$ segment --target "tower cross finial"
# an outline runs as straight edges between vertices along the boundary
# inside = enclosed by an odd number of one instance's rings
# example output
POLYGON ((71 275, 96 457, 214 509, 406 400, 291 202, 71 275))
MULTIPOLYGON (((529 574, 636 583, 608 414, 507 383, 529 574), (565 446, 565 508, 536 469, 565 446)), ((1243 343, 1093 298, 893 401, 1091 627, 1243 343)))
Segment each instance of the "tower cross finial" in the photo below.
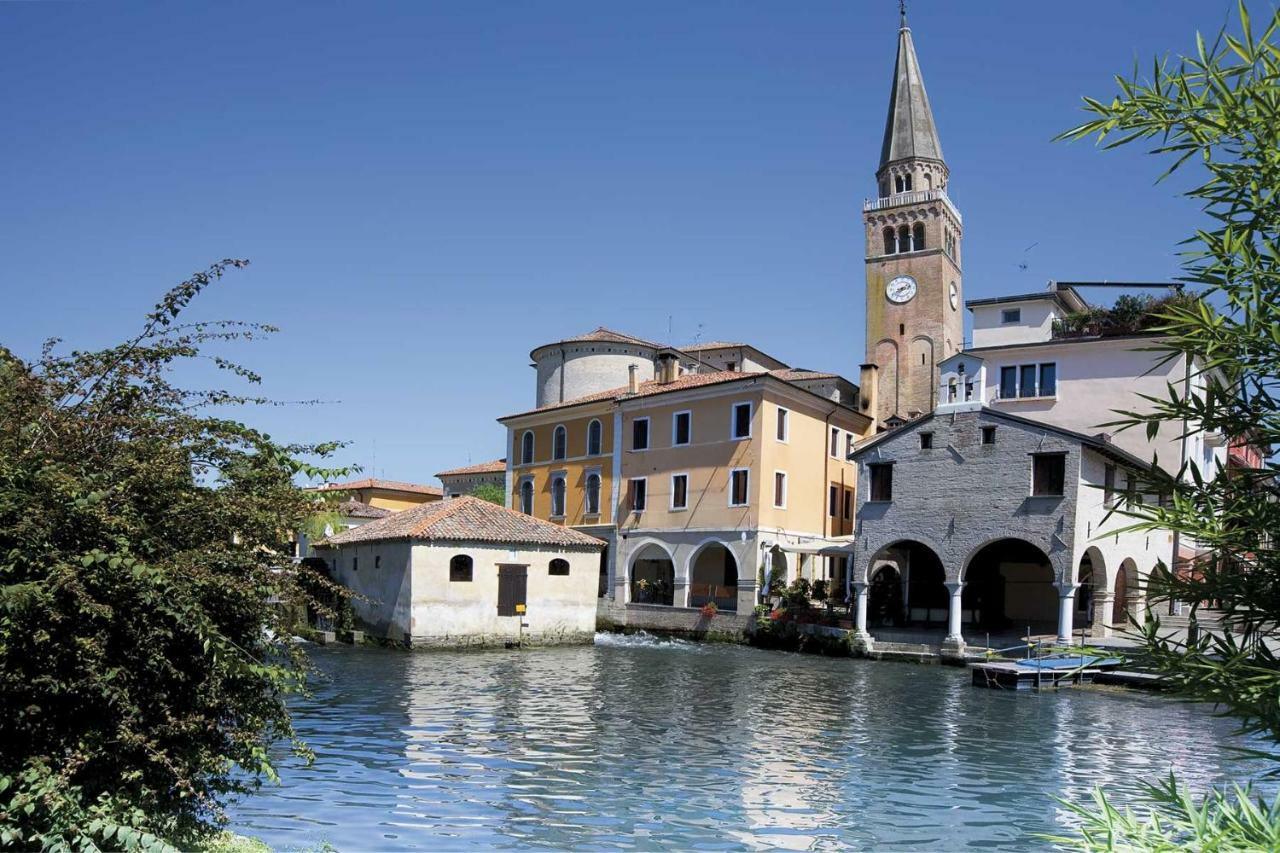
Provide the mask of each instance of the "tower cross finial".
POLYGON ((900 22, 901 27, 905 28, 907 26, 906 17, 906 0, 899 0, 900 22))

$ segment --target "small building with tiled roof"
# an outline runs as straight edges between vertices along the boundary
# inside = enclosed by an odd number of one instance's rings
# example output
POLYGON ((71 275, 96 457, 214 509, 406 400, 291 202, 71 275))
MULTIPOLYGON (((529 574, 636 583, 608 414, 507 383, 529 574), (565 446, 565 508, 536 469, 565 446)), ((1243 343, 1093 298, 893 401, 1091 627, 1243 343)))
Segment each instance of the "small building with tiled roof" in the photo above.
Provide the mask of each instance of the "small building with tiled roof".
POLYGON ((357 593, 352 605, 358 621, 370 634, 414 646, 452 647, 497 646, 515 642, 550 643, 591 642, 595 628, 597 579, 604 542, 573 529, 545 521, 466 495, 452 500, 420 505, 341 532, 315 545, 333 579, 357 593))
POLYGON ((343 492, 350 499, 370 506, 395 512, 425 503, 438 502, 443 498, 443 490, 437 486, 369 477, 338 483, 327 483, 313 488, 312 491, 323 492, 343 492))
POLYGON ((482 487, 491 486, 501 489, 504 487, 507 461, 504 457, 486 462, 461 467, 439 472, 436 476, 441 480, 446 500, 474 493, 482 487))

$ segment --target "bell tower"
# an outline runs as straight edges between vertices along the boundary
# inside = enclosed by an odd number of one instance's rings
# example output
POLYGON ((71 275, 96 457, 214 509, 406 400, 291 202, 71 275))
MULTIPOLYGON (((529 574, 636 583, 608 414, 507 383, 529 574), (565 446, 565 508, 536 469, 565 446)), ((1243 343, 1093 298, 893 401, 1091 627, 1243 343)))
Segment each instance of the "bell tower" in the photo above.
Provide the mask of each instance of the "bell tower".
POLYGON ((894 417, 906 419, 931 411, 935 403, 937 364, 963 347, 961 253, 962 217, 948 196, 949 170, 944 159, 904 10, 899 28, 896 61, 877 177, 878 197, 865 202, 863 213, 866 241, 866 361, 877 366, 876 419, 882 425, 894 417))

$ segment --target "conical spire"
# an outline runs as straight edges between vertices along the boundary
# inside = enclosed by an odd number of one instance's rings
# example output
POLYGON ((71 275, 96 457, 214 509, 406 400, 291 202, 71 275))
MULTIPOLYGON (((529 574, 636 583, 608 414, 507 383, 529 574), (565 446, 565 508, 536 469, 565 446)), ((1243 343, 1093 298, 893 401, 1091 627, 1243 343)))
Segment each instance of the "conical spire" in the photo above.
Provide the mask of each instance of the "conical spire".
POLYGON ((880 168, 892 162, 916 158, 942 161, 943 156, 910 31, 906 23, 905 9, 902 9, 898 39, 898 46, 893 82, 880 159, 880 168))

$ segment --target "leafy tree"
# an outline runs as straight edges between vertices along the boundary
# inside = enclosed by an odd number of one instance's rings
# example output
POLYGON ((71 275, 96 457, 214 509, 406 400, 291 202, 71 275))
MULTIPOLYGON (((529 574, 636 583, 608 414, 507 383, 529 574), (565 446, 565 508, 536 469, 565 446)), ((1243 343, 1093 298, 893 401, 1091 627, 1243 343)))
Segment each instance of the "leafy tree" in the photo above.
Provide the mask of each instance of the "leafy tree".
POLYGON ((284 611, 269 601, 308 601, 299 581, 313 588, 333 585, 291 565, 286 540, 315 510, 316 497, 295 487, 294 478, 343 476, 304 460, 326 457, 337 445, 284 445, 218 411, 264 400, 224 390, 185 390, 170 381, 174 367, 201 358, 251 384, 260 380, 249 368, 205 350, 270 334, 272 327, 234 322, 178 323, 179 316, 195 297, 245 261, 227 259, 167 292, 133 339, 105 350, 57 355, 54 340, 30 363, 0 346, 0 709, 0 845, 22 848, 130 848, 196 844, 213 836, 225 797, 274 775, 267 746, 293 734, 283 697, 301 684, 306 659, 290 642, 284 611))
MULTIPOLYGON (((1183 194, 1199 201, 1211 221, 1186 242, 1183 281, 1199 290, 1200 300, 1170 302, 1158 311, 1164 336, 1153 346, 1163 359, 1192 358, 1191 394, 1171 385, 1167 395, 1146 398, 1145 412, 1123 411, 1114 426, 1143 429, 1152 437, 1161 424, 1176 423, 1190 435, 1209 431, 1269 448, 1280 438, 1276 398, 1280 385, 1280 46, 1280 12, 1256 35, 1243 1, 1239 7, 1239 35, 1222 31, 1211 46, 1198 34, 1193 55, 1155 62, 1149 78, 1117 78, 1119 93, 1109 102, 1085 98, 1092 119, 1062 135, 1068 139, 1095 138, 1105 149, 1145 142, 1153 153, 1173 160, 1160 179, 1193 170, 1193 186, 1183 194)), ((1190 601, 1194 615, 1201 602, 1217 602, 1235 633, 1204 634, 1185 643, 1159 638, 1157 622, 1142 628, 1147 653, 1169 683, 1187 697, 1212 702, 1240 721, 1242 730, 1280 742, 1280 664, 1267 644, 1280 638, 1280 559, 1273 533, 1280 530, 1280 491, 1275 460, 1266 458, 1252 467, 1204 470, 1192 459, 1176 474, 1154 474, 1145 491, 1172 496, 1167 501, 1123 508, 1138 529, 1172 530, 1204 549, 1204 556, 1173 574, 1159 571, 1148 589, 1153 601, 1190 601)), ((1101 793, 1082 846, 1126 846, 1167 849, 1168 843, 1216 849, 1221 846, 1274 846, 1279 809, 1249 800, 1248 794, 1213 795, 1201 804, 1173 788, 1148 800, 1148 815, 1135 823, 1120 821, 1101 793), (1214 837, 1218 827, 1261 821, 1272 843, 1262 844, 1263 834, 1214 837), (1143 829, 1154 822, 1173 839, 1167 843, 1143 829), (1100 826, 1112 826, 1115 834, 1097 833, 1100 826)))
POLYGON ((477 498, 496 504, 500 506, 505 505, 505 492, 504 488, 495 484, 480 484, 470 491, 470 495, 477 498))

